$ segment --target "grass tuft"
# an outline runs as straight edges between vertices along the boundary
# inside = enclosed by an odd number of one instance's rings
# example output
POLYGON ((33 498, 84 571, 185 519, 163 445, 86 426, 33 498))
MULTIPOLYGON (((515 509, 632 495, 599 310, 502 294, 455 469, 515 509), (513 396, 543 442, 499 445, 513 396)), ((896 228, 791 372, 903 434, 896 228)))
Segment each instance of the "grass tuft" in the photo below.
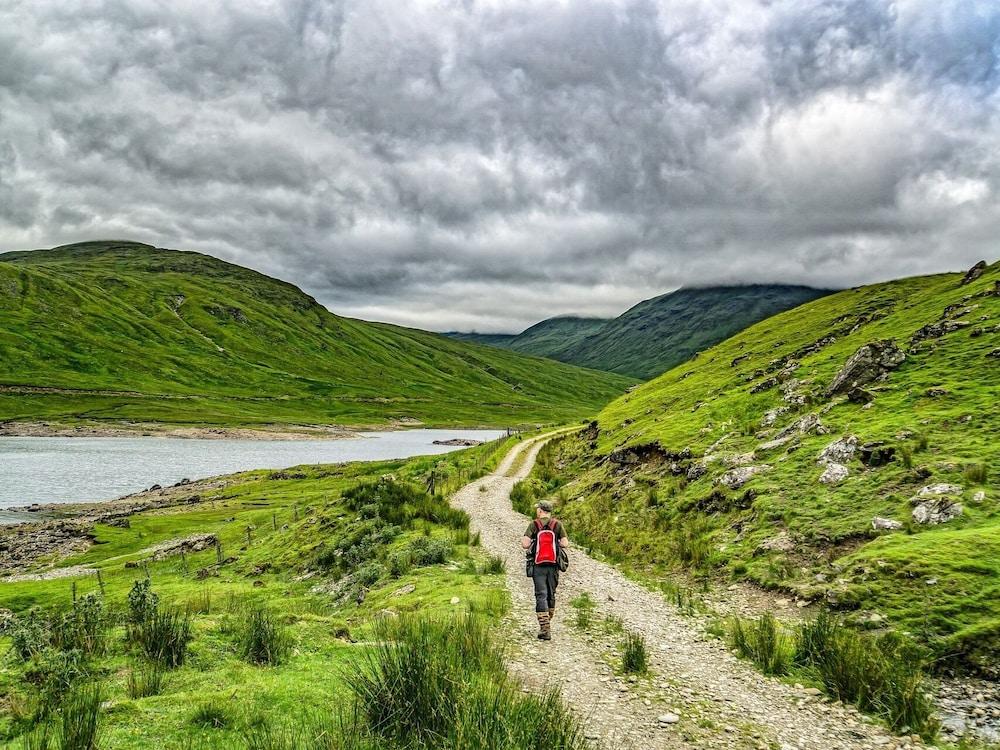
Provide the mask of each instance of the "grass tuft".
POLYGON ((256 608, 247 613, 237 631, 238 646, 241 657, 249 663, 260 665, 278 665, 286 660, 291 650, 291 638, 286 627, 280 623, 276 616, 264 608, 256 608))
POLYGON ((628 674, 645 674, 648 670, 648 654, 644 638, 637 633, 627 632, 621 644, 623 671, 628 674))
POLYGON ((191 724, 197 727, 205 729, 223 729, 231 725, 232 721, 232 717, 228 708, 222 703, 217 700, 212 700, 201 704, 196 708, 189 720, 191 724))
POLYGON ((187 652, 187 646, 192 637, 190 615, 177 609, 158 608, 146 615, 142 621, 130 624, 128 631, 129 639, 150 658, 169 668, 179 667, 184 663, 187 652))
POLYGON ((100 685, 92 683, 83 686, 69 694, 61 707, 59 742, 59 750, 95 750, 98 745, 98 735, 102 697, 102 691, 100 685))
POLYGON ((491 575, 498 575, 506 573, 506 566, 503 558, 498 555, 489 555, 483 568, 483 573, 491 575))
POLYGON ((162 686, 164 674, 163 667, 159 662, 148 663, 140 662, 133 665, 129 673, 127 681, 127 691, 130 698, 137 699, 159 695, 162 690, 162 686))
POLYGON ((765 613, 755 621, 747 622, 737 617, 732 618, 729 625, 729 635, 731 643, 739 655, 754 662, 763 673, 771 675, 783 675, 789 671, 795 656, 795 638, 783 630, 771 613, 765 613))

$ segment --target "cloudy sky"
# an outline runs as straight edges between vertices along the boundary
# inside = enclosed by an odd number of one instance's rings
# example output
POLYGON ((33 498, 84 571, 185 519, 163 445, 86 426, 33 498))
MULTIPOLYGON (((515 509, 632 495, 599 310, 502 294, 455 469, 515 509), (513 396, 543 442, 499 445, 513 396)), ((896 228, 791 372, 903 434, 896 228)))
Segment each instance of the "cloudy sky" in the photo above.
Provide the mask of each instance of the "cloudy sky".
POLYGON ((841 286, 931 271, 965 268, 981 258, 1000 259, 1000 2, 991 0, 284 0, 0 0, 0 249, 25 249, 95 238, 126 238, 213 254, 297 283, 338 313, 441 330, 513 331, 547 316, 570 312, 612 316, 641 299, 687 284, 774 281, 841 286))

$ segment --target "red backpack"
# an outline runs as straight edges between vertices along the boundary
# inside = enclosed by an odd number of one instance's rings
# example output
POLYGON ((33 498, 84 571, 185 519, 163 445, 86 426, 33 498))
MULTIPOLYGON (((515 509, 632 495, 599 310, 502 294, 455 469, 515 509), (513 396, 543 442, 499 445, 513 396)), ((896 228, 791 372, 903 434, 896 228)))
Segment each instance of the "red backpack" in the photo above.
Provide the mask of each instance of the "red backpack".
POLYGON ((559 561, 558 539, 557 535, 558 523, 557 519, 549 518, 543 526, 540 520, 534 519, 536 529, 534 563, 538 565, 556 565, 559 561))

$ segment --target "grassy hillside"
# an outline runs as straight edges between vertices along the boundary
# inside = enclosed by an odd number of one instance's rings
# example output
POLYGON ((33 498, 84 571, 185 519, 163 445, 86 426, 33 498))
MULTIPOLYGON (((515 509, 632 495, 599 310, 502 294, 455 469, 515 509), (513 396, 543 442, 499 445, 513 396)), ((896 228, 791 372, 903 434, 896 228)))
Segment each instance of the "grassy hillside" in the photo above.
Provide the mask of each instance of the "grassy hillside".
POLYGON ((292 285, 204 255, 120 242, 91 242, 48 250, 0 254, 0 420, 141 420, 208 424, 301 423, 372 424, 404 419, 440 425, 563 421, 593 412, 631 384, 631 380, 453 340, 431 333, 337 317, 292 285))
POLYGON ((680 568, 722 578, 745 579, 850 612, 859 624, 900 627, 933 646, 942 663, 962 662, 996 674, 1000 660, 1000 335, 1000 263, 965 285, 962 274, 941 274, 852 289, 824 297, 758 323, 607 406, 590 430, 551 449, 523 494, 555 494, 567 523, 595 546, 641 570, 654 573, 680 568), (852 375, 837 377, 852 358, 852 375), (920 523, 932 512, 941 523, 920 523))
POLYGON ((658 375, 754 323, 824 295, 827 291, 798 286, 776 285, 750 285, 750 286, 683 289, 643 301, 613 320, 589 318, 562 317, 545 320, 516 335, 490 334, 447 334, 453 337, 545 357, 590 368, 623 374, 645 380, 658 375))
MULTIPOLYGON (((43 744, 39 734, 58 734, 61 722, 76 720, 76 731, 84 729, 78 699, 100 691, 96 712, 101 748, 323 748, 327 750, 403 750, 421 746, 430 732, 540 733, 551 747, 584 748, 579 733, 558 700, 525 695, 506 675, 488 627, 509 607, 501 563, 486 557, 470 534, 467 515, 450 507, 443 493, 495 467, 513 441, 500 441, 445 456, 379 463, 305 467, 279 472, 253 472, 178 488, 178 505, 92 526, 93 546, 58 563, 59 568, 83 567, 67 577, 0 584, 0 650, 0 747, 93 747, 83 742, 43 744), (395 655, 415 644, 426 673, 410 670, 387 691, 373 680, 361 691, 357 679, 375 665, 392 666, 377 644, 392 640, 395 655), (402 717, 375 723, 372 708, 391 713, 392 700, 437 702, 402 725, 402 717), (157 547, 194 536, 214 535, 204 549, 156 553, 157 547), (462 711, 487 698, 499 711, 486 725, 462 711), (432 471, 440 494, 430 496, 423 490, 432 471), (461 695, 440 695, 452 682, 464 685, 461 695), (476 659, 484 649, 492 667, 487 675, 476 659), (460 654, 446 651, 460 634, 460 654), (157 602, 141 594, 146 581, 157 602)), ((495 745, 506 750, 525 746, 510 742, 495 745)), ((456 747, 441 739, 434 747, 456 747)))

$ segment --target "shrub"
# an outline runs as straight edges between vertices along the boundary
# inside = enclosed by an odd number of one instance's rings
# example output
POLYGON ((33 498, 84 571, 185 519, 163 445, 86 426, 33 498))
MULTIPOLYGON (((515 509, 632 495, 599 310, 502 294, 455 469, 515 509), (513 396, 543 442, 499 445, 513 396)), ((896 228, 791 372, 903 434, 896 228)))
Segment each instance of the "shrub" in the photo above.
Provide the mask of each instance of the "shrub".
POLYGON ((767 675, 782 675, 787 673, 795 655, 795 642, 794 637, 783 631, 772 614, 766 612, 755 621, 746 622, 736 616, 730 621, 729 632, 731 643, 741 657, 751 660, 767 675))
POLYGON ((100 711, 102 700, 102 690, 98 684, 90 684, 73 691, 62 704, 59 740, 60 750, 94 750, 97 746, 100 711))
POLYGON ((498 575, 506 573, 506 566, 503 557, 496 555, 489 555, 483 567, 483 573, 491 575, 498 575))
POLYGON ((907 469, 912 469, 913 465, 913 451, 911 447, 907 445, 901 445, 899 451, 903 466, 907 469))
POLYGON ((127 597, 128 609, 128 621, 132 623, 140 623, 150 618, 158 610, 159 596, 151 590, 151 581, 147 578, 135 580, 127 597))
POLYGON ((447 539, 434 539, 427 537, 416 537, 409 543, 409 554, 414 566, 425 566, 446 563, 454 551, 451 544, 447 539))
POLYGON ((144 698, 161 694, 163 678, 163 669, 161 664, 155 662, 151 663, 137 663, 132 666, 128 675, 127 688, 128 695, 134 699, 144 698))
POLYGON ((387 566, 389 575, 394 578, 398 578, 406 574, 412 567, 412 560, 409 552, 405 551, 400 551, 390 555, 387 561, 387 566))
POLYGON ((77 599, 70 610, 57 618, 52 625, 51 640, 55 647, 65 650, 77 650, 89 656, 100 656, 106 651, 107 632, 111 623, 105 609, 103 600, 95 594, 91 593, 77 599))
POLYGON ((49 648, 35 656, 29 663, 25 671, 25 679, 36 688, 38 697, 37 716, 42 717, 47 716, 58 704, 62 702, 74 687, 90 674, 82 652, 75 650, 62 651, 49 648))
POLYGON ((49 644, 50 636, 47 622, 38 610, 32 609, 26 615, 17 617, 10 631, 11 645, 13 653, 24 662, 42 652, 49 644))
POLYGON ((966 483, 970 485, 982 485, 986 483, 988 475, 987 465, 981 463, 979 464, 969 464, 964 467, 963 476, 966 483))
POLYGON ((182 613, 177 609, 157 609, 144 620, 129 626, 128 638, 150 658, 168 668, 180 666, 184 663, 188 644, 192 637, 190 615, 186 613, 182 613))
POLYGON ((221 729, 227 727, 231 722, 231 716, 226 706, 219 701, 214 700, 200 704, 196 709, 189 720, 191 724, 198 727, 208 729, 221 729))
POLYGON ((644 638, 639 634, 627 632, 621 644, 622 656, 622 667, 624 672, 630 674, 644 674, 648 668, 648 655, 644 638))
POLYGON ((260 608, 250 611, 244 619, 242 627, 237 632, 239 651, 242 658, 252 664, 265 665, 278 665, 286 659, 291 649, 291 639, 286 628, 267 609, 260 608))

